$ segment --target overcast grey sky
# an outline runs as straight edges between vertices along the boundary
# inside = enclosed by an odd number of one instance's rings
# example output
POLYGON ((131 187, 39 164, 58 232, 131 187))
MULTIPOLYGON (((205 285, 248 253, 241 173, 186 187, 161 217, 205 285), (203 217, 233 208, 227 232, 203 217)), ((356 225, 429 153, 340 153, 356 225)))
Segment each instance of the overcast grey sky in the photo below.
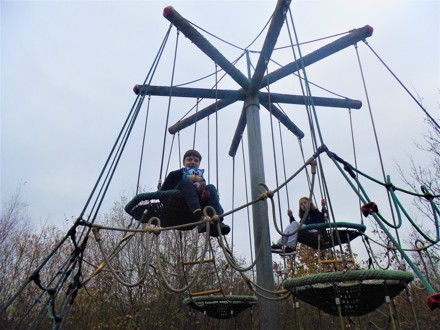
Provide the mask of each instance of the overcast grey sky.
MULTIPOLYGON (((170 23, 162 16, 163 7, 171 5, 185 18, 222 39, 244 48, 256 37, 272 14, 277 1, 1 1, 1 203, 7 201, 21 183, 23 197, 29 204, 29 213, 35 223, 46 222, 57 224, 79 215, 127 114, 136 98, 131 89, 134 84, 143 82, 170 23)), ((374 28, 374 34, 367 41, 412 93, 418 93, 432 116, 438 119, 439 58, 439 1, 303 1, 292 1, 291 9, 299 40, 303 42, 342 33, 368 24, 374 28)), ((429 160, 416 152, 413 141, 420 141, 426 129, 423 113, 362 42, 358 44, 360 56, 387 172, 397 179, 395 164, 407 164, 409 154, 426 165, 429 160)), ((380 177, 369 113, 354 46, 306 69, 311 81, 344 96, 363 101, 363 108, 353 112, 360 167, 380 177)), ((147 152, 141 185, 153 191, 158 182, 167 102, 163 100, 152 110, 147 152)), ((227 154, 242 104, 237 104, 219 112, 220 131, 219 152, 222 170, 219 190, 226 210, 232 207, 231 159, 227 154)), ((323 108, 318 110, 326 145, 343 158, 353 161, 347 110, 323 108)), ((184 83, 213 72, 215 66, 185 38, 180 38, 175 83, 184 83)), ((131 155, 124 159, 110 191, 107 207, 121 195, 130 196, 134 190, 141 142, 138 133, 132 142, 131 155)), ((329 174, 327 178, 333 186, 335 208, 345 219, 358 217, 357 201, 340 189, 340 177, 329 174)), ((176 32, 174 28, 167 50, 153 85, 169 85, 176 32)), ((288 165, 287 176, 293 174, 302 162, 296 138, 289 136, 284 143, 288 165)), ((275 188, 271 138, 264 140, 268 187, 275 188)), ((310 138, 303 108, 290 106, 285 111, 306 134, 305 141, 310 138)), ((195 100, 177 100, 172 103, 170 123, 174 123, 189 110, 195 100)), ((243 51, 206 36, 231 62, 239 57, 243 51)), ((296 214, 298 198, 308 193, 305 182, 290 186, 290 205, 296 214)), ((291 78, 290 83, 280 84, 272 90, 300 94, 297 80, 291 78)), ((270 119, 262 109, 262 132, 270 137, 270 119)), ((193 132, 191 128, 186 135, 182 134, 182 149, 190 149, 193 132)), ((333 39, 302 47, 304 55, 335 39, 333 39)), ((206 138, 200 123, 200 142, 197 146, 206 155, 206 138)), ((293 61, 291 53, 285 52, 277 55, 281 64, 293 61)), ((283 29, 277 46, 288 46, 287 30, 283 29)), ((234 203, 237 207, 245 201, 243 192, 239 192, 234 203)), ((224 82, 220 88, 239 89, 235 83, 224 82)), ((250 50, 259 51, 266 33, 250 50)), ((313 96, 331 96, 312 87, 313 96)), ((246 75, 246 63, 242 60, 237 67, 246 75)), ((202 86, 209 88, 214 85, 214 77, 202 86)), ((306 141, 306 159, 313 153, 306 141)), ((270 63, 269 72, 277 69, 277 65, 270 63)), ((215 170, 211 170, 211 181, 215 181, 215 170)), ((141 132, 143 125, 140 120, 137 130, 141 132)), ((243 226, 237 233, 248 233, 243 226)), ((179 167, 177 159, 171 167, 179 167)), ((283 199, 283 211, 288 207, 283 199)), ((206 157, 202 166, 208 167, 206 157)))

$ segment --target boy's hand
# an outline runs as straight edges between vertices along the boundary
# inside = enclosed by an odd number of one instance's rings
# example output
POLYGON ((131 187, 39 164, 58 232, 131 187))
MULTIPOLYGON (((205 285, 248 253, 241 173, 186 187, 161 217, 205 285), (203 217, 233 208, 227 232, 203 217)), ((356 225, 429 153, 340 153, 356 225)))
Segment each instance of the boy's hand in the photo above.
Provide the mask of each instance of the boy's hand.
POLYGON ((202 181, 194 183, 196 187, 198 195, 199 194, 201 194, 205 188, 206 187, 206 183, 205 181, 202 181))
POLYGON ((203 177, 199 176, 192 174, 194 175, 188 175, 187 178, 193 182, 196 183, 194 182, 199 182, 204 181, 203 177))
POLYGON ((200 182, 204 181, 204 178, 200 176, 195 176, 193 183, 194 182, 200 182))

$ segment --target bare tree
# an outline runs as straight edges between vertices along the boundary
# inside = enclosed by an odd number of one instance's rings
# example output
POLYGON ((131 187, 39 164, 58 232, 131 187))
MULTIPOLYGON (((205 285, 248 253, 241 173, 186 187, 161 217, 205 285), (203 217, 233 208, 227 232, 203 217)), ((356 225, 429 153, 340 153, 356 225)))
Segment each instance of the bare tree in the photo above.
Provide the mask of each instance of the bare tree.
MULTIPOLYGON (((77 297, 64 328, 79 328, 83 327, 93 328, 93 325, 110 328, 177 329, 188 327, 194 322, 211 326, 214 321, 196 310, 189 316, 190 309, 182 304, 184 298, 188 297, 190 292, 195 293, 217 289, 222 289, 224 294, 249 295, 249 290, 238 272, 231 269, 225 259, 221 250, 215 240, 210 240, 205 258, 216 262, 200 263, 206 239, 195 230, 184 231, 172 230, 163 231, 158 234, 132 233, 123 229, 138 228, 139 222, 133 221, 124 211, 125 200, 123 199, 115 204, 108 214, 101 215, 97 221, 101 227, 99 231, 101 249, 91 236, 84 257, 84 288, 77 297), (109 261, 96 276, 90 277, 104 260, 103 252, 109 261), (178 290, 188 285, 195 278, 193 285, 187 290, 178 290), (117 228, 120 230, 112 230, 108 228, 117 228), (143 278, 146 269, 148 273, 143 278), (169 284, 166 286, 163 279, 169 284)), ((218 324, 217 328, 230 328, 231 324, 249 324, 248 316, 243 316, 218 324)))
POLYGON ((47 257, 48 251, 52 250, 60 240, 62 236, 61 230, 53 226, 47 226, 38 231, 32 226, 32 222, 27 212, 28 204, 22 200, 21 185, 15 194, 3 205, 0 221, 0 280, 2 284, 0 288, 0 303, 2 307, 22 288, 21 293, 5 313, 1 314, 2 326, 14 325, 20 327, 27 327, 31 310, 39 304, 39 299, 46 294, 30 279, 33 273, 42 285, 48 287, 50 279, 59 270, 61 260, 70 250, 61 247, 57 253, 52 256, 45 266, 36 273, 35 271, 42 261, 47 257))
POLYGON ((410 168, 409 173, 405 172, 398 164, 397 166, 402 180, 410 187, 412 191, 422 191, 426 195, 422 198, 416 196, 413 200, 414 209, 419 213, 415 217, 419 228, 428 234, 434 239, 429 239, 420 234, 414 227, 409 235, 408 242, 416 250, 412 254, 417 264, 430 282, 435 288, 440 289, 440 268, 439 264, 440 258, 440 248, 438 243, 434 237, 437 231, 430 228, 437 228, 440 215, 438 211, 440 204, 438 196, 440 196, 440 130, 437 125, 430 120, 426 120, 428 131, 424 136, 424 143, 415 143, 416 147, 427 154, 430 160, 429 165, 420 165, 414 157, 410 155, 410 168))
POLYGON ((15 193, 2 207, 0 222, 0 267, 2 270, 0 273, 0 280, 2 284, 0 287, 0 301, 2 306, 5 303, 7 298, 13 294, 13 290, 18 286, 23 278, 22 270, 19 266, 24 257, 26 246, 24 237, 29 237, 31 233, 30 221, 27 221, 26 211, 27 205, 22 199, 20 186, 15 193))

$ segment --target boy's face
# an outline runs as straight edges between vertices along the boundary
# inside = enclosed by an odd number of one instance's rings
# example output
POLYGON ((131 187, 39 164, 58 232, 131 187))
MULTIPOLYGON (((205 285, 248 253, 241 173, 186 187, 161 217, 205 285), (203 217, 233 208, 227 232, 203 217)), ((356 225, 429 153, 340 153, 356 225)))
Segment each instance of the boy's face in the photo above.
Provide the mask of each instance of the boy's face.
POLYGON ((183 162, 184 167, 198 167, 200 164, 200 159, 198 157, 189 155, 185 158, 183 162))

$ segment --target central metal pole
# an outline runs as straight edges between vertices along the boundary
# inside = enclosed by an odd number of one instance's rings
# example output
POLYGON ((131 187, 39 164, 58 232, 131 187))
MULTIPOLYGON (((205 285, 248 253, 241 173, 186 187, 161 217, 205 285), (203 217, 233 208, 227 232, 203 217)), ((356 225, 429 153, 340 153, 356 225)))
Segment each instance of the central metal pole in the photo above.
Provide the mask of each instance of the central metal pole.
MULTIPOLYGON (((252 205, 253 223, 255 251, 258 258, 256 263, 257 283, 260 286, 268 290, 275 290, 270 243, 270 236, 268 218, 268 210, 266 202, 259 202, 252 205)), ((252 194, 252 200, 257 199, 260 194, 258 187, 258 183, 265 183, 264 166, 261 132, 259 109, 260 109, 258 96, 249 96, 245 102, 245 108, 247 120, 248 143, 249 149, 250 178, 252 194)), ((259 303, 260 329, 264 330, 269 329, 278 329, 279 325, 279 304, 271 300, 260 298, 259 303)), ((265 296, 269 293, 262 292, 265 296)))

